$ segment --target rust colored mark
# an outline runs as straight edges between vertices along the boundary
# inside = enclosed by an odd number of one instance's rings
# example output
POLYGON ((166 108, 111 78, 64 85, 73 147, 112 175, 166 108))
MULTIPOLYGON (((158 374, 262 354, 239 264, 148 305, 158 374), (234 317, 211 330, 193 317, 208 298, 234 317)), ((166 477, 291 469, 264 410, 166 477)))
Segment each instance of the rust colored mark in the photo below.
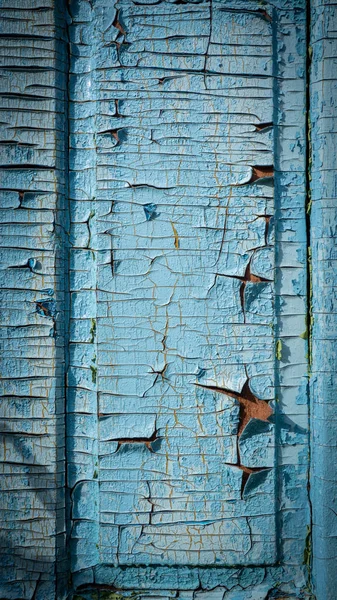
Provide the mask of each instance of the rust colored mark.
POLYGON ((113 115, 111 116, 114 118, 124 118, 124 114, 123 116, 119 111, 119 101, 120 100, 116 99, 114 100, 115 110, 115 111, 113 115))
POLYGON ((270 225, 271 215, 265 215, 265 221, 266 225, 265 230, 265 244, 267 247, 268 243, 269 229, 270 225))
POLYGON ((267 122, 263 123, 260 123, 255 125, 255 130, 258 132, 268 129, 273 127, 273 122, 267 122))
POLYGON ((264 9, 260 8, 262 9, 258 9, 257 11, 263 18, 269 22, 272 22, 272 18, 270 14, 264 9))
POLYGON ((263 214, 265 215, 257 215, 257 218, 264 218, 265 222, 265 235, 264 233, 265 241, 265 246, 269 246, 268 239, 270 223, 270 221, 272 217, 272 215, 268 215, 263 214))
POLYGON ((120 140, 118 135, 119 129, 107 129, 109 130, 100 131, 99 134, 104 135, 111 135, 117 142, 117 146, 120 142, 120 140))
MULTIPOLYGON (((245 289, 247 282, 258 283, 266 282, 270 282, 270 279, 265 278, 255 275, 251 271, 251 264, 252 256, 247 265, 245 272, 243 276, 230 275, 226 275, 226 277, 236 279, 241 281, 242 283, 240 287, 240 293, 241 307, 244 314, 245 319, 245 300, 244 295, 245 289)), ((266 217, 266 221, 265 242, 267 239, 270 216, 266 217)))
POLYGON ((112 24, 121 34, 125 36, 126 34, 126 33, 119 19, 120 19, 120 11, 119 8, 116 12, 116 15, 112 24))
POLYGON ((208 386, 197 383, 195 385, 199 387, 221 393, 234 398, 240 403, 239 421, 238 436, 239 437, 250 419, 258 419, 264 421, 269 422, 269 418, 274 412, 267 401, 259 399, 251 392, 249 385, 249 380, 248 377, 240 393, 225 388, 221 388, 214 386, 208 386))
POLYGON ((249 385, 249 380, 247 379, 242 389, 241 394, 236 398, 240 404, 240 411, 239 415, 240 421, 238 432, 239 437, 251 418, 267 421, 272 414, 274 412, 267 401, 258 399, 251 391, 249 385))
POLYGON ((19 204, 18 208, 23 208, 24 197, 25 193, 23 190, 19 190, 18 194, 19 196, 19 204))
POLYGON ((267 401, 259 399, 252 393, 249 384, 249 379, 248 377, 240 393, 224 388, 219 388, 215 386, 208 386, 196 383, 196 386, 215 391, 234 398, 238 401, 240 406, 239 415, 239 425, 237 435, 237 464, 227 463, 227 465, 238 468, 242 471, 241 494, 241 498, 243 498, 244 491, 250 475, 257 472, 262 471, 269 470, 271 467, 251 468, 247 467, 241 463, 240 447, 239 444, 240 437, 246 426, 251 419, 256 419, 270 423, 269 419, 274 412, 267 401))
POLYGON ((251 258, 246 268, 245 273, 243 277, 238 277, 242 282, 242 283, 240 287, 240 295, 241 305, 244 315, 244 319, 245 317, 245 299, 244 297, 245 289, 247 282, 251 282, 256 283, 266 282, 270 281, 270 280, 255 275, 251 273, 251 262, 252 258, 251 258))
POLYGON ((251 178, 248 183, 252 183, 262 178, 270 178, 274 176, 274 166, 272 165, 268 165, 264 166, 254 166, 251 178))
POLYGON ((117 452, 123 444, 137 444, 141 443, 145 445, 152 453, 153 449, 152 444, 157 441, 161 439, 158 435, 156 429, 153 434, 149 437, 143 437, 121 438, 114 438, 108 441, 113 441, 118 442, 118 443, 117 452))
POLYGON ((260 283, 261 282, 269 282, 270 280, 253 274, 251 271, 251 262, 252 258, 251 258, 246 268, 245 273, 243 277, 237 277, 239 280, 240 278, 245 285, 248 282, 260 283))
POLYGON ((53 318, 56 317, 56 305, 54 300, 50 300, 46 299, 46 300, 37 301, 36 304, 36 312, 41 315, 44 316, 53 318))
MULTIPOLYGON (((166 362, 164 366, 162 369, 158 370, 156 370, 152 369, 151 372, 156 375, 154 383, 155 385, 160 376, 163 382, 164 381, 166 380, 166 376, 165 375, 168 365, 166 362)), ((166 347, 165 349, 166 335, 164 335, 162 341, 163 347, 164 353, 166 349, 166 347)))

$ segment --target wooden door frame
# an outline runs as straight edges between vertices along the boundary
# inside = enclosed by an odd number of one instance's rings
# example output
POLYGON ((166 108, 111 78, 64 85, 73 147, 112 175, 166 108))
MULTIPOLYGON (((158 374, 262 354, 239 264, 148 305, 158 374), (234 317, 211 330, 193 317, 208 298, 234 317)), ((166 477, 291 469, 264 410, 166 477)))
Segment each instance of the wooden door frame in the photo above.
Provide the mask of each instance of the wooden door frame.
MULTIPOLYGON (((337 219, 336 200, 337 164, 336 141, 337 119, 336 105, 337 101, 337 4, 323 0, 299 0, 299 6, 307 8, 307 235, 309 280, 308 285, 308 337, 310 368, 308 392, 310 400, 310 467, 309 494, 311 506, 311 521, 308 531, 305 558, 310 584, 317 600, 335 600, 337 585, 337 427, 335 390, 337 381, 337 298, 335 290, 337 271, 334 241, 337 219)), ((51 297, 48 290, 34 301, 36 314, 48 319, 52 357, 48 372, 51 382, 48 415, 45 426, 52 449, 49 465, 39 464, 37 473, 45 477, 47 493, 37 487, 38 498, 50 502, 49 522, 51 526, 49 565, 45 575, 39 575, 30 582, 4 585, 3 589, 15 589, 16 598, 25 592, 38 600, 45 598, 61 599, 66 597, 68 567, 66 543, 67 501, 65 497, 65 380, 69 312, 66 276, 59 274, 66 273, 68 224, 67 210, 68 172, 67 85, 69 66, 67 27, 69 22, 65 5, 57 0, 4 0, 4 32, 1 44, 6 48, 7 41, 15 39, 19 49, 30 48, 31 56, 37 58, 32 66, 38 72, 38 59, 44 60, 50 72, 50 86, 55 96, 48 109, 51 120, 49 137, 44 150, 48 147, 53 155, 53 167, 49 169, 42 163, 36 166, 36 172, 44 174, 49 201, 48 208, 53 210, 55 217, 50 239, 56 234, 56 241, 53 245, 53 273, 56 295, 51 297), (55 319, 58 312, 57 334, 55 338, 55 319), (37 49, 39 38, 43 48, 37 49)), ((5 190, 13 189, 17 193, 21 208, 26 201, 23 181, 14 175, 4 186, 5 190)), ((15 67, 5 87, 5 101, 15 96, 20 71, 15 67)), ((40 268, 26 254, 20 267, 24 278, 40 268)), ((26 172, 33 190, 40 188, 31 166, 26 172)), ((23 157, 14 154, 10 168, 22 166, 23 157)), ((22 102, 27 102, 27 110, 34 112, 28 92, 22 102)), ((31 559, 22 558, 22 567, 31 568, 31 559)), ((134 589, 142 588, 139 578, 134 575, 134 589)), ((25 442, 19 442, 21 454, 28 452, 25 442)), ((292 7, 294 0, 288 0, 285 4, 292 7)), ((28 293, 25 302, 32 302, 28 293)), ((13 435, 22 434, 19 428, 13 435)), ((4 164, 5 175, 9 167, 4 164)), ((249 581, 245 589, 249 594, 249 581)))
POLYGON ((325 0, 311 0, 309 25, 310 33, 308 56, 310 62, 308 104, 309 124, 308 130, 309 206, 309 256, 311 276, 310 296, 310 338, 311 366, 310 389, 311 413, 311 467, 310 490, 312 506, 312 568, 314 588, 318 600, 325 598, 331 600, 336 596, 337 574, 337 455, 336 432, 337 428, 336 411, 336 365, 337 303, 335 281, 337 272, 334 228, 337 221, 336 180, 337 171, 336 134, 337 73, 336 68, 337 46, 337 5, 325 0))

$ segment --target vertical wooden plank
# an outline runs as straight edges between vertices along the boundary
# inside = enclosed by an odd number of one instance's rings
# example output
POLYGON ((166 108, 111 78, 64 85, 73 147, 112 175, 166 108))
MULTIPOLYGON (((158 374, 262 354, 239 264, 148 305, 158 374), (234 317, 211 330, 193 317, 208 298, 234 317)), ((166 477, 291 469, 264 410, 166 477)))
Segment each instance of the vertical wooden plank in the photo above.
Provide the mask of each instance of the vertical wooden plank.
POLYGON ((97 364, 97 267, 100 255, 97 243, 97 208, 96 195, 97 179, 96 156, 97 143, 95 126, 97 108, 95 87, 96 37, 92 16, 95 6, 89 2, 74 1, 68 6, 70 22, 69 30, 70 50, 69 79, 69 202, 70 224, 69 276, 70 296, 69 359, 67 378, 67 483, 69 491, 71 525, 70 534, 70 571, 81 571, 85 566, 91 571, 92 567, 99 563, 99 550, 98 435, 97 364))
MULTIPOLYGON (((75 480, 72 505, 77 521, 73 530, 73 585, 81 598, 112 597, 117 589, 128 595, 140 590, 148 596, 181 597, 210 596, 210 591, 230 599, 263 598, 275 595, 308 597, 304 554, 310 519, 307 485, 308 465, 306 299, 306 248, 305 225, 306 178, 305 145, 305 80, 306 52, 305 3, 283 2, 276 6, 238 2, 123 2, 113 6, 107 1, 74 4, 71 8, 74 57, 70 79, 71 102, 74 113, 71 171, 73 211, 78 211, 76 247, 97 259, 83 268, 74 253, 73 274, 78 280, 76 292, 83 288, 77 268, 87 274, 83 302, 72 304, 72 318, 79 335, 74 341, 74 360, 70 370, 78 403, 72 406, 69 417, 75 437, 69 456, 75 480), (275 208, 267 190, 252 186, 247 210, 267 198, 276 223, 277 254, 275 271, 277 324, 272 338, 266 335, 260 352, 271 350, 271 363, 276 362, 277 482, 275 497, 264 503, 256 488, 251 498, 257 510, 277 510, 280 567, 268 565, 267 552, 261 554, 265 564, 245 567, 242 555, 240 568, 218 563, 217 569, 191 565, 190 557, 177 556, 177 561, 158 551, 149 536, 145 543, 156 550, 160 567, 149 554, 133 551, 150 518, 155 522, 160 511, 146 486, 139 487, 137 508, 132 477, 158 476, 156 457, 147 452, 155 429, 153 416, 154 396, 146 393, 158 382, 163 388, 172 375, 163 362, 152 368, 146 352, 155 351, 149 334, 136 319, 134 328, 125 326, 130 319, 147 316, 155 303, 158 318, 153 329, 162 339, 165 322, 160 313, 172 300, 157 291, 170 285, 170 270, 158 259, 181 255, 194 239, 200 244, 186 273, 191 277, 199 259, 220 246, 223 221, 212 229, 214 237, 208 245, 200 234, 192 236, 190 229, 203 229, 196 214, 199 199, 198 186, 212 197, 212 168, 204 173, 206 160, 194 168, 209 146, 213 108, 221 121, 233 105, 240 110, 239 132, 228 145, 233 170, 226 181, 226 160, 213 162, 223 179, 215 184, 224 195, 240 170, 258 165, 259 144, 253 149, 237 145, 243 128, 263 112, 261 138, 269 141, 268 122, 275 127, 274 157, 266 145, 269 162, 274 158, 276 191, 275 208), (190 203, 182 192, 173 211, 168 187, 176 191, 185 179, 176 180, 177 143, 190 142, 192 132, 203 151, 193 147, 192 159, 183 172, 194 194, 190 203), (265 40, 258 25, 272 31, 272 53, 261 57, 253 45, 265 40), (150 268, 155 280, 166 267, 166 277, 142 296, 150 268), (191 129, 189 110, 200 102, 206 105, 191 129), (231 14, 226 27, 215 20, 216 9, 231 14), (233 53, 228 39, 239 22, 233 53), (210 41, 206 55, 211 57, 205 73, 204 39, 210 41), (97 340, 90 335, 91 320, 96 318, 97 340), (173 224, 166 229, 165 215, 174 213, 173 224), (224 63, 216 50, 225 41, 224 63), (184 110, 182 96, 195 95, 184 110), (217 107, 217 93, 227 98, 217 107), (138 535, 130 531, 138 518, 138 535), (202 29, 193 37, 195 23, 202 29), (123 277, 129 284, 118 288, 123 277), (97 542, 98 507, 100 538, 97 542), (147 360, 139 361, 141 350, 147 360), (100 450, 96 444, 99 430, 100 450), (187 35, 194 39, 186 44, 187 35), (98 482, 102 493, 97 496, 98 482), (143 256, 145 239, 147 255, 143 256)), ((240 249, 248 230, 238 219, 231 229, 240 249)), ((224 261, 222 275, 238 279, 241 266, 224 261)), ((218 313, 238 296, 238 286, 223 294, 218 313)), ((242 361, 238 351, 231 365, 236 373, 230 383, 238 383, 242 361)), ((238 303, 232 302, 236 328, 244 322, 238 303)), ((192 340, 201 327, 192 328, 191 354, 205 347, 192 340)), ((247 449, 260 459, 263 447, 248 442, 247 449)), ((235 189, 232 210, 243 202, 239 189, 235 189)), ((250 143, 260 142, 257 131, 249 130, 250 143)), ((180 377, 198 374, 198 370, 179 370, 180 377)), ((186 508, 181 511, 180 524, 189 518, 186 508)), ((254 370, 264 364, 254 355, 254 370)), ((261 516, 259 534, 267 530, 261 516)), ((164 494, 157 493, 156 500, 168 501, 164 494)), ((229 132, 223 129, 219 147, 229 132)), ((213 205, 206 204, 205 211, 208 215, 213 205)), ((195 300, 191 283, 191 307, 195 300)), ((187 385, 181 397, 188 399, 187 385)), ((237 542, 231 531, 230 545, 237 542)), ((210 274, 203 263, 205 278, 210 274)), ((259 266, 266 270, 266 259, 259 266)))
MULTIPOLYGON (((62 153, 65 141, 64 70, 61 37, 66 36, 66 26, 48 2, 43 6, 32 1, 3 3, 6 27, 4 39, 14 40, 13 63, 5 62, 4 115, 4 206, 8 211, 4 219, 4 256, 8 261, 2 279, 6 323, 4 333, 4 419, 6 474, 10 495, 5 493, 4 520, 13 549, 9 550, 4 539, 5 565, 0 588, 4 598, 62 598, 62 590, 55 592, 57 539, 62 553, 64 524, 62 497, 58 500, 56 490, 63 486, 63 423, 64 401, 63 378, 67 340, 63 339, 63 319, 67 319, 66 289, 70 286, 72 315, 68 381, 68 484, 83 518, 83 530, 72 529, 74 566, 80 568, 74 583, 82 586, 77 597, 115 599, 122 587, 129 596, 139 589, 143 597, 240 600, 285 597, 307 598, 311 593, 306 589, 306 566, 302 564, 309 513, 306 485, 307 461, 306 426, 305 327, 305 242, 303 237, 305 164, 303 160, 304 145, 305 22, 304 5, 290 0, 275 7, 251 3, 264 20, 272 15, 274 36, 274 89, 276 141, 275 145, 277 241, 281 250, 276 258, 280 301, 277 307, 279 318, 276 351, 279 376, 277 390, 279 404, 278 492, 280 551, 281 565, 214 569, 134 567, 126 569, 98 564, 97 511, 97 396, 96 392, 97 308, 92 292, 95 288, 97 241, 97 213, 93 151, 96 142, 93 122, 96 106, 91 100, 91 69, 97 34, 92 19, 93 3, 84 1, 71 6, 73 54, 77 56, 70 68, 77 91, 73 98, 70 141, 72 222, 69 230, 63 202, 65 191, 62 175, 67 163, 62 153), (69 232, 71 244, 69 284, 63 282, 68 276, 63 250, 69 232), (14 118, 7 109, 6 102, 18 111, 14 118), (23 220, 16 221, 15 213, 25 210, 23 220), (49 56, 48 47, 40 54, 44 42, 52 42, 49 56), (92 565, 85 571, 81 569, 81 559, 92 565), (33 106, 41 94, 38 112, 33 106), (9 416, 12 421, 13 432, 8 432, 9 416), (26 438, 33 438, 34 447, 30 448, 26 438)), ((238 1, 229 8, 245 13, 248 4, 238 1)), ((144 2, 153 12, 158 2, 144 2)), ((5 57, 10 46, 6 41, 5 57)), ((115 25, 123 27, 117 18, 115 25)))
POLYGON ((66 121, 66 56, 61 38, 66 31, 60 4, 57 8, 52 0, 23 0, 19 2, 1 1, 1 143, 0 147, 1 207, 1 266, 0 275, 1 297, 1 432, 2 444, 0 597, 5 599, 48 600, 62 597, 64 532, 64 328, 65 318, 66 258, 64 252, 67 224, 65 215, 67 142, 66 121), (58 577, 59 591, 55 591, 58 577))
POLYGON ((337 7, 335 3, 322 0, 311 0, 311 46, 310 51, 312 55, 310 93, 311 147, 311 249, 312 271, 311 309, 312 355, 311 391, 312 401, 312 447, 311 492, 313 508, 313 575, 317 600, 332 600, 336 599, 337 575, 336 563, 337 549, 337 481, 336 438, 337 423, 336 408, 336 364, 337 358, 336 345, 337 325, 336 268, 337 177, 336 131, 337 123, 337 7))

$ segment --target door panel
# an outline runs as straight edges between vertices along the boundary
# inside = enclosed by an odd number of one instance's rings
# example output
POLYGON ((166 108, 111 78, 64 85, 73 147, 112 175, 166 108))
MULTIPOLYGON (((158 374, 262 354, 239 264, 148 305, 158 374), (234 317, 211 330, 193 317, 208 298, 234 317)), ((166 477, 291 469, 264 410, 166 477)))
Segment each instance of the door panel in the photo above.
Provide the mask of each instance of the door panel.
MULTIPOLYGON (((275 33, 278 11, 253 4, 248 10, 232 2, 143 3, 125 2, 117 9, 108 2, 98 2, 92 11, 85 3, 72 12, 73 56, 70 81, 70 211, 72 219, 70 261, 71 302, 70 361, 68 377, 68 479, 71 490, 72 530, 72 570, 82 576, 86 569, 128 566, 208 566, 273 565, 279 558, 281 478, 276 476, 289 451, 279 452, 282 444, 305 450, 307 439, 305 396, 306 361, 305 318, 306 283, 303 275, 306 247, 303 209, 305 196, 303 118, 292 104, 288 111, 281 111, 275 33), (290 155, 281 149, 290 137, 292 141, 290 155), (286 120, 282 141, 276 126, 286 120), (284 404, 280 412, 277 406, 282 396, 284 404)), ((287 56, 290 82, 303 62, 292 57, 291 51, 287 56)), ((303 86, 298 90, 291 91, 303 104, 303 86)), ((291 23, 291 13, 282 14, 286 24, 291 23)))
MULTIPOLYGON (((320 352, 320 344, 334 339, 333 327, 325 331, 332 305, 321 292, 333 280, 329 239, 334 228, 318 202, 312 229, 313 258, 316 265, 313 398, 315 403, 313 426, 314 520, 311 515, 309 466, 308 365, 310 321, 306 203, 309 199, 308 104, 306 96, 307 22, 305 0, 246 1, 236 0, 72 0, 68 3, 40 0, 2 1, 4 62, 1 68, 1 183, 3 188, 1 220, 1 311, 3 476, 0 596, 9 600, 120 600, 124 598, 203 600, 263 600, 270 598, 311 598, 311 522, 316 529, 315 565, 323 569, 319 600, 334 598, 333 574, 327 573, 335 552, 329 496, 333 499, 329 452, 333 446, 333 375, 325 377, 331 352, 320 352), (321 474, 329 481, 321 492, 321 474), (328 414, 329 429, 320 425, 328 414)), ((315 20, 317 81, 312 89, 311 114, 325 106, 315 143, 313 201, 333 202, 331 171, 320 172, 325 131, 335 131, 328 119, 334 102, 323 103, 322 14, 327 9, 320 7, 315 20)), ((332 17, 325 22, 330 38, 335 30, 332 17)))

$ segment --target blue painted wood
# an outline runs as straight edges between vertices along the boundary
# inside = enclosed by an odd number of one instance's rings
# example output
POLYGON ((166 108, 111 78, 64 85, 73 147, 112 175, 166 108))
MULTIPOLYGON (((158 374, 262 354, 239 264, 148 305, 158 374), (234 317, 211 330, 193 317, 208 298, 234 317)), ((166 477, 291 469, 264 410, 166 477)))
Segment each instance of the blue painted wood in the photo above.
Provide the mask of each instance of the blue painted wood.
POLYGON ((64 11, 51 0, 14 2, 2 0, 0 4, 1 22, 1 88, 0 147, 1 217, 0 234, 1 256, 0 282, 1 294, 0 342, 1 346, 1 476, 0 597, 10 600, 15 598, 49 600, 59 596, 56 590, 56 578, 60 589, 64 586, 66 563, 64 554, 65 536, 65 483, 64 422, 65 330, 66 314, 67 258, 64 250, 67 231, 67 139, 66 100, 67 60, 62 38, 64 34, 64 11))
POLYGON ((4 24, 6 52, 14 56, 5 63, 3 133, 5 274, 2 280, 5 311, 4 346, 4 422, 14 421, 4 444, 9 494, 3 518, 13 532, 0 585, 2 597, 32 599, 62 598, 93 599, 140 595, 150 598, 224 599, 310 598, 310 554, 311 506, 308 496, 309 447, 308 442, 307 240, 306 231, 306 3, 289 0, 271 3, 235 0, 111 2, 107 0, 71 2, 68 8, 34 0, 19 5, 7 0, 4 24), (67 530, 69 589, 64 591, 65 526, 67 530), (64 482, 64 427, 66 431, 67 476, 64 482), (68 103, 65 107, 65 74, 69 71, 68 103), (30 450, 22 432, 29 433, 35 444, 30 450), (36 111, 34 94, 44 97, 36 111), (69 156, 64 154, 69 125, 69 156), (69 36, 69 61, 63 41, 69 36), (46 485, 55 495, 41 496, 46 485), (64 364, 67 368, 65 409, 64 364))
MULTIPOLYGON (((162 590, 224 587, 240 565, 251 565, 239 572, 248 578, 263 569, 265 581, 251 584, 253 597, 265 596, 280 577, 276 563, 288 564, 290 584, 281 584, 282 593, 306 594, 305 569, 302 565, 310 513, 306 484, 308 467, 307 424, 306 293, 305 178, 305 11, 283 10, 252 3, 249 10, 237 2, 166 3, 100 2, 71 5, 70 143, 71 259, 71 307, 68 433, 68 473, 74 522, 71 533, 72 577, 75 588, 105 586, 127 589, 146 588, 149 595, 162 590), (288 109, 282 98, 293 97, 288 109), (271 227, 276 216, 276 235, 271 227)), ((240 588, 234 585, 234 597, 240 597, 240 588)))
POLYGON ((336 421, 336 400, 335 396, 336 374, 336 328, 337 324, 335 290, 336 269, 335 252, 336 204, 336 154, 335 150, 336 124, 336 64, 337 48, 336 29, 337 17, 336 6, 329 2, 313 0, 311 18, 312 23, 311 34, 312 61, 311 72, 310 103, 312 158, 311 177, 311 248, 312 270, 312 367, 311 386, 312 408, 312 458, 311 481, 313 512, 313 575, 317 599, 333 600, 336 596, 337 512, 336 421))

